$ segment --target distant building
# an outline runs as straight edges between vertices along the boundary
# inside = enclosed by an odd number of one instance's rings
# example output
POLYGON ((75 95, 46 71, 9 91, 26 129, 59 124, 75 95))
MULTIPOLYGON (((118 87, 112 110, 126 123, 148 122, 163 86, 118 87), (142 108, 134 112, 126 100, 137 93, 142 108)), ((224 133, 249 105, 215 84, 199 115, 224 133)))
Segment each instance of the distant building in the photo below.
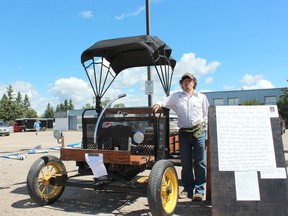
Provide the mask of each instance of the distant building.
MULTIPOLYGON (((272 88, 270 89, 265 89, 243 90, 226 91, 210 92, 203 92, 207 97, 210 105, 238 105, 242 102, 256 99, 255 100, 260 103, 272 105, 276 105, 279 100, 281 95, 283 95, 283 88, 272 88)), ((55 120, 55 130, 82 130, 82 115, 84 110, 82 109, 80 110, 70 110, 62 112, 56 112, 54 116, 55 120)), ((97 115, 95 110, 87 110, 85 113, 85 117, 96 117, 97 115)))
MULTIPOLYGON (((82 130, 82 115, 84 110, 82 109, 78 110, 69 110, 60 112, 56 112, 54 115, 55 121, 55 130, 82 130)), ((95 108, 94 110, 87 110, 85 113, 85 117, 96 117, 97 115, 95 108)))
POLYGON ((281 95, 283 95, 283 89, 285 88, 271 88, 269 89, 262 89, 244 90, 222 91, 206 92, 202 92, 206 95, 210 105, 215 105, 213 106, 222 105, 238 105, 243 102, 252 100, 256 100, 257 102, 269 105, 276 105, 279 100, 281 95))

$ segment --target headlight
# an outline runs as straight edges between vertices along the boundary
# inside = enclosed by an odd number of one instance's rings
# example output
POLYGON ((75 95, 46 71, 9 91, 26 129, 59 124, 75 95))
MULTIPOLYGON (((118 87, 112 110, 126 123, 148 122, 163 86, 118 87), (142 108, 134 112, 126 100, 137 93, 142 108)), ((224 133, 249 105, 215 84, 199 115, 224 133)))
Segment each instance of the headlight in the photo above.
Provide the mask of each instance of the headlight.
POLYGON ((62 136, 62 131, 58 130, 55 130, 53 133, 54 138, 57 139, 61 138, 62 136))
POLYGON ((138 144, 142 143, 144 139, 144 134, 140 132, 136 132, 133 136, 133 140, 138 144))

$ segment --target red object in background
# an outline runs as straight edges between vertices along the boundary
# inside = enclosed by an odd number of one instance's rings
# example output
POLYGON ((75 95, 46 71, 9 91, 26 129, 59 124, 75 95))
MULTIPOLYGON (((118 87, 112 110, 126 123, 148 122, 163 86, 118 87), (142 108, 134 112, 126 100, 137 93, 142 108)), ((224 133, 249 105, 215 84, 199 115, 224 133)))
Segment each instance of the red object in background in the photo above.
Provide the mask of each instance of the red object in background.
POLYGON ((13 131, 16 132, 25 132, 26 130, 26 126, 24 125, 20 125, 16 122, 14 122, 12 123, 13 127, 13 131))
POLYGON ((16 119, 15 122, 12 123, 13 127, 13 131, 16 132, 20 132, 33 131, 37 130, 34 127, 34 123, 37 119, 38 120, 41 122, 41 129, 44 130, 48 128, 54 129, 53 128, 53 119, 51 118, 19 118, 21 119, 16 119))
POLYGON ((20 132, 21 131, 19 126, 17 122, 14 122, 12 123, 13 127, 13 131, 16 132, 20 132))

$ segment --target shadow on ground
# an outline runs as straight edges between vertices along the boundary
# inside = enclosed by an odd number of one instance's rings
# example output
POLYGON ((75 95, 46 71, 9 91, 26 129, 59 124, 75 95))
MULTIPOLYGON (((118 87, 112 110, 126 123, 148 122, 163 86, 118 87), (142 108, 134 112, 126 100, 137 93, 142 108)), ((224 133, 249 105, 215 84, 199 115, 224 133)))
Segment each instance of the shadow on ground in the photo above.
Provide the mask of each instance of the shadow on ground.
MULTIPOLYGON (((56 203, 41 207, 35 204, 33 200, 28 195, 25 182, 20 182, 18 187, 11 191, 11 193, 25 195, 27 195, 27 199, 23 199, 13 203, 11 207, 19 209, 28 209, 43 208, 43 212, 53 208, 53 212, 58 211, 60 215, 62 212, 66 214, 70 212, 86 215, 96 215, 101 213, 104 214, 120 216, 120 215, 133 216, 151 216, 147 202, 147 198, 143 194, 119 192, 99 192, 92 189, 76 188, 66 187, 64 193, 56 203)), ((175 211, 175 215, 188 216, 192 215, 195 216, 202 216, 211 215, 211 203, 207 201, 203 202, 193 202, 190 200, 184 200, 186 201, 179 200, 177 207, 175 211)))

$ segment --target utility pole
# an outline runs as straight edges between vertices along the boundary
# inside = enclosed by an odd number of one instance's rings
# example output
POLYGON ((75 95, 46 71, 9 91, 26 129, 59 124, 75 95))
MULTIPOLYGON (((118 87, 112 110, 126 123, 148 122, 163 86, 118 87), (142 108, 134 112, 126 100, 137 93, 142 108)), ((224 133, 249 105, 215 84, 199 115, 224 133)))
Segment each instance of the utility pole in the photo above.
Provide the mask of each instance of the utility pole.
MULTIPOLYGON (((146 35, 150 35, 150 0, 146 0, 146 35)), ((147 80, 150 81, 151 79, 151 70, 150 66, 147 66, 147 80)), ((151 107, 152 105, 152 95, 150 94, 148 94, 148 106, 151 107)))

